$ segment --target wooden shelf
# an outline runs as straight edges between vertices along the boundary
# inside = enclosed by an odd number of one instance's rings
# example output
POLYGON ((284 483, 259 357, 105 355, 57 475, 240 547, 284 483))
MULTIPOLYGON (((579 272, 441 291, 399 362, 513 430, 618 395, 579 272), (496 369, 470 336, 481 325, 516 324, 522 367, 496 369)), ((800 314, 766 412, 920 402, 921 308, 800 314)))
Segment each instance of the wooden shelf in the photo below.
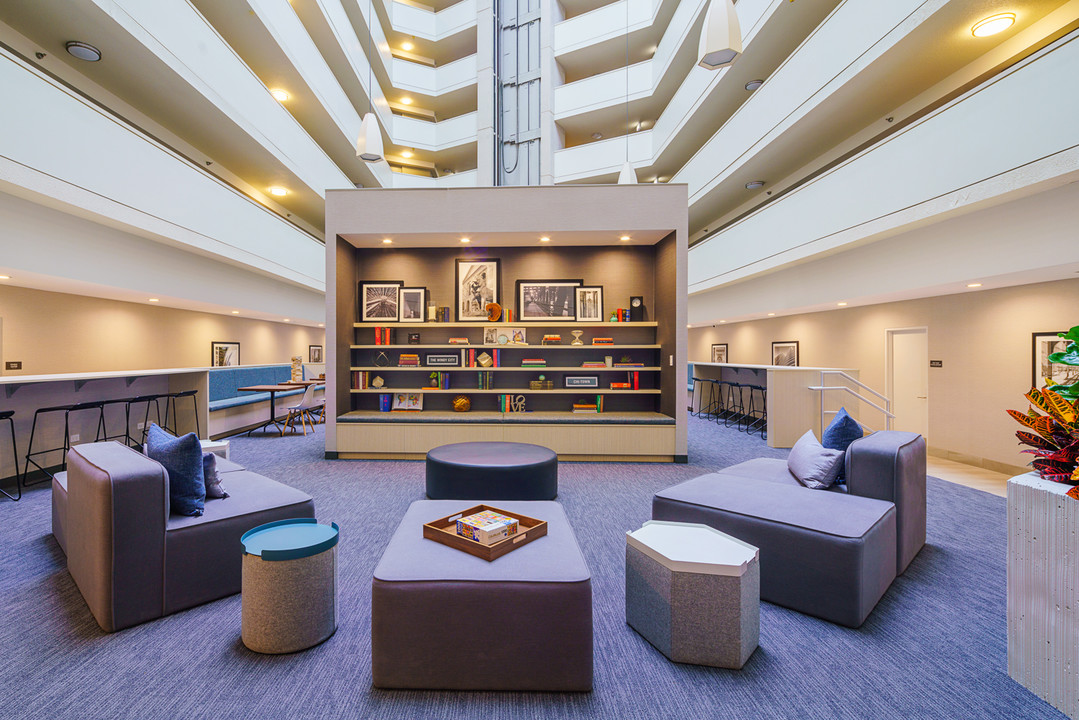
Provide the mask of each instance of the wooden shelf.
POLYGON ((640 425, 645 427, 668 426, 675 424, 674 418, 652 411, 606 411, 602 413, 574 413, 570 411, 527 411, 523 412, 477 411, 458 412, 442 410, 396 411, 359 410, 349 412, 337 418, 337 422, 356 424, 389 423, 435 423, 458 424, 499 423, 505 422, 527 425, 532 423, 601 424, 617 424, 640 425))
POLYGON ((592 395, 596 394, 657 395, 661 393, 661 389, 641 389, 637 390, 627 389, 595 388, 555 388, 547 390, 531 390, 527 388, 507 388, 493 389, 459 388, 444 389, 436 388, 389 388, 350 389, 352 394, 383 394, 406 393, 437 394, 484 394, 507 395, 527 394, 542 395, 592 395))
POLYGON ((387 371, 422 371, 427 372, 440 371, 445 372, 500 371, 518 371, 541 372, 545 371, 594 373, 603 372, 630 372, 635 371, 646 372, 657 372, 663 369, 657 366, 624 368, 610 368, 606 367, 598 368, 583 368, 578 366, 512 367, 468 367, 446 366, 429 366, 411 367, 389 366, 380 367, 376 366, 355 366, 348 369, 352 371, 368 371, 372 372, 387 371))
POLYGON ((356 350, 363 349, 393 350, 416 349, 481 349, 488 351, 496 349, 505 350, 535 351, 539 349, 544 351, 551 350, 575 350, 573 351, 608 349, 612 350, 629 349, 660 349, 661 345, 656 344, 648 345, 477 345, 448 344, 444 345, 426 344, 397 344, 393 345, 350 345, 350 349, 356 350))
POLYGON ((382 323, 374 322, 354 323, 354 328, 372 328, 376 327, 399 328, 464 328, 481 329, 485 327, 526 328, 532 327, 541 328, 561 327, 572 328, 607 327, 618 328, 653 328, 658 327, 658 322, 583 322, 567 321, 549 322, 529 321, 508 323, 504 322, 485 322, 392 322, 382 323))

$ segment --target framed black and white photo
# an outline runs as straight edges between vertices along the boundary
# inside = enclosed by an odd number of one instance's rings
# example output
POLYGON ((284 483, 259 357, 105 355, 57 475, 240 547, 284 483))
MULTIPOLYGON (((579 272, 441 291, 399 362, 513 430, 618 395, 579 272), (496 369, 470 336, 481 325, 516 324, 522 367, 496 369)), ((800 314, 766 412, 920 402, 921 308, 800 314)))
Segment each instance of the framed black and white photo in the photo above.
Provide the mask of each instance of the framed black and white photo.
POLYGON ((727 363, 727 356, 728 346, 725 344, 711 344, 711 363, 727 363))
POLYGON ((359 296, 361 322, 397 322, 399 318, 399 292, 403 283, 399 281, 366 281, 360 283, 359 296))
POLYGON ((456 268, 455 299, 457 322, 490 322, 486 308, 487 303, 501 303, 500 280, 500 260, 496 258, 459 259, 455 260, 456 268))
POLYGON ((799 345, 798 341, 777 341, 771 343, 772 351, 772 360, 771 364, 775 366, 789 366, 794 367, 799 365, 799 345))
POLYGON ((576 289, 584 283, 580 280, 518 280, 516 286, 518 321, 533 322, 557 319, 570 321, 577 319, 576 308, 576 289))
POLYGON ((1057 332, 1041 332, 1033 334, 1033 352, 1032 387, 1039 388, 1044 387, 1047 379, 1054 385, 1068 385, 1079 381, 1079 367, 1049 363, 1049 355, 1058 352, 1064 352, 1070 343, 1067 339, 1061 338, 1057 332))
POLYGON ((323 346, 319 345, 309 345, 309 363, 323 363, 323 346))
POLYGON ((424 315, 427 297, 427 291, 425 287, 401 287, 399 294, 399 322, 413 322, 417 323, 424 322, 424 315))
POLYGON ((603 286, 583 286, 575 289, 576 320, 582 322, 603 322, 603 286))
POLYGON ((213 341, 211 347, 211 367, 237 366, 240 364, 240 343, 236 342, 223 342, 213 341))

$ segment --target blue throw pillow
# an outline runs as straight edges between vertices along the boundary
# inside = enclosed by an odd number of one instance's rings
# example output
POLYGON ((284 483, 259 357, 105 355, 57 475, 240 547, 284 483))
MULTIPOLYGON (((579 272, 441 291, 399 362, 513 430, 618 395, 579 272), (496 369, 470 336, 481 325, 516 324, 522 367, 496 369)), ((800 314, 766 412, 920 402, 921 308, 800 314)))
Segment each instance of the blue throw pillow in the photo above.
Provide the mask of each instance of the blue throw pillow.
MULTIPOLYGON (((821 445, 825 448, 843 451, 845 452, 850 444, 855 440, 862 438, 864 434, 862 427, 842 407, 822 435, 821 445)), ((841 463, 836 483, 845 483, 845 463, 841 463)))
POLYGON ((192 433, 176 438, 155 424, 151 425, 147 438, 147 455, 163 465, 168 473, 171 511, 180 515, 199 516, 203 514, 206 494, 203 472, 203 453, 198 437, 192 433))

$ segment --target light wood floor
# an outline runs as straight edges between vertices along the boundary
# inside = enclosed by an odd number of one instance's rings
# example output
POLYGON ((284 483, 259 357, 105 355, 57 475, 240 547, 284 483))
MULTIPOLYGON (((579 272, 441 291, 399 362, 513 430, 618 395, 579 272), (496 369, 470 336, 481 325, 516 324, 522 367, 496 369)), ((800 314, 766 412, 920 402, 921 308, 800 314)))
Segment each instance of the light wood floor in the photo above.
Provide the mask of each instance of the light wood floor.
POLYGON ((982 468, 952 461, 937 457, 927 456, 927 474, 951 482, 987 492, 1002 497, 1006 497, 1006 482, 1010 476, 982 468))

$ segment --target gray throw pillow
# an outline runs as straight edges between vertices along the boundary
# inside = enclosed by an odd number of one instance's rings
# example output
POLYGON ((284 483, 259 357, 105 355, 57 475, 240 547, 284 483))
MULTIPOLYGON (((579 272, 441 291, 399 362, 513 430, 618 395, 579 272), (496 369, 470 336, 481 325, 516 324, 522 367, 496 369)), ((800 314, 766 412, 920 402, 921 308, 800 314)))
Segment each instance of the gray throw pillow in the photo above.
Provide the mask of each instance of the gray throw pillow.
POLYGON ((203 452, 203 472, 206 495, 206 499, 219 499, 228 498, 229 494, 225 491, 221 483, 216 464, 216 455, 212 452, 203 452))
POLYGON ((824 448, 816 439, 811 431, 807 431, 795 444, 788 457, 788 469, 802 485, 812 489, 826 489, 834 483, 845 457, 845 451, 824 448))

